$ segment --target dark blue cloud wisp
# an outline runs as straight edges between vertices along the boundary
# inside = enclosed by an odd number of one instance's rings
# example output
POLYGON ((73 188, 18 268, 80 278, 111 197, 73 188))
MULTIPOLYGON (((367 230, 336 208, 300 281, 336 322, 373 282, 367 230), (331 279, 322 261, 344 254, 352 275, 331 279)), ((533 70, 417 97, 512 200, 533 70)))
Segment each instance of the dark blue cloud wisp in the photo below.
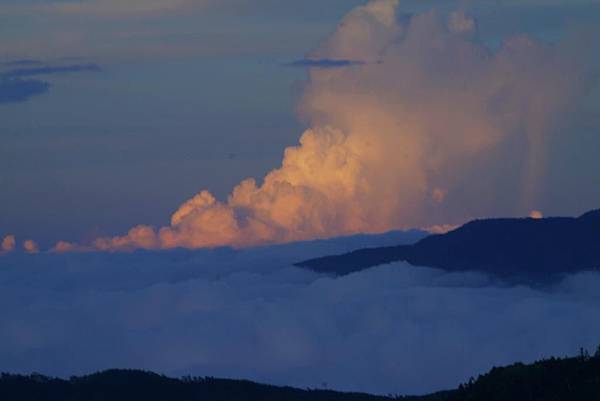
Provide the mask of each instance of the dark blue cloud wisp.
POLYGON ((20 68, 7 71, 0 73, 0 76, 7 78, 27 77, 32 76, 55 74, 79 72, 91 71, 92 72, 97 72, 101 71, 100 65, 92 64, 75 64, 77 65, 55 66, 46 66, 30 68, 20 68))
POLYGON ((23 102, 29 100, 31 97, 45 93, 50 90, 51 84, 43 80, 29 78, 35 76, 57 74, 84 72, 88 71, 93 72, 97 72, 101 71, 100 65, 92 64, 80 64, 57 66, 40 66, 30 67, 42 63, 36 60, 19 60, 11 62, 5 63, 6 66, 21 66, 21 68, 15 68, 0 72, 0 104, 16 102, 23 102))
POLYGON ((352 60, 336 59, 301 59, 287 64, 288 66, 297 67, 327 68, 335 68, 346 67, 356 65, 365 64, 361 61, 352 60))
POLYGON ((33 96, 40 95, 49 91, 50 87, 49 83, 41 80, 33 79, 20 79, 0 79, 0 104, 4 103, 19 102, 26 101, 33 96))

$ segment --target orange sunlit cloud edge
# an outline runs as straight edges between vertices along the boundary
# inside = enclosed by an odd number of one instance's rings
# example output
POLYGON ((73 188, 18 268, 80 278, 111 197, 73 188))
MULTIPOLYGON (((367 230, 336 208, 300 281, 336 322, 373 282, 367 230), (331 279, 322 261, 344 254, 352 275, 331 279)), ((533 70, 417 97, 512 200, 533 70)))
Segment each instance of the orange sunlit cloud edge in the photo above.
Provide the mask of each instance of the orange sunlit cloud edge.
POLYGON ((551 47, 522 34, 508 39, 493 53, 477 39, 477 23, 462 11, 443 15, 431 10, 401 22, 397 17, 400 2, 393 0, 375 0, 351 11, 328 39, 309 56, 321 59, 362 60, 360 64, 331 69, 311 68, 299 110, 312 126, 302 134, 299 146, 286 148, 281 166, 268 174, 260 187, 253 178, 240 183, 224 203, 207 191, 202 191, 183 204, 173 215, 169 226, 156 229, 146 225, 135 226, 124 236, 98 238, 90 244, 77 244, 60 241, 53 249, 58 252, 82 250, 121 251, 140 249, 197 248, 223 246, 241 247, 416 227, 451 227, 472 217, 507 210, 533 210, 538 185, 545 172, 545 141, 556 132, 554 128, 582 98, 586 72, 582 58, 585 54, 566 40, 551 47), (526 167, 508 187, 494 187, 486 177, 503 166, 503 147, 509 141, 518 141, 526 150, 523 155, 526 167), (506 190, 515 191, 514 203, 498 206, 496 194, 506 190), (466 209, 464 204, 475 199, 478 203, 471 209, 466 209))

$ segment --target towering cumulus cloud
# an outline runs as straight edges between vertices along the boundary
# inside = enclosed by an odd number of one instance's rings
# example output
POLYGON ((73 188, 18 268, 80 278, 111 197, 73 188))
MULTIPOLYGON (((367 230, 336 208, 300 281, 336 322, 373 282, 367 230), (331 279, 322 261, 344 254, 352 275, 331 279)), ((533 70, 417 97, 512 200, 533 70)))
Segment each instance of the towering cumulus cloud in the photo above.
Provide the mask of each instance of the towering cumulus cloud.
POLYGON ((16 240, 14 235, 6 235, 8 236, 4 237, 1 243, 0 248, 1 252, 10 252, 14 251, 16 244, 16 240))
POLYGON ((381 232, 392 229, 458 222, 475 215, 527 213, 536 207, 536 183, 543 179, 545 144, 550 136, 557 134, 583 95, 587 75, 581 49, 566 40, 550 46, 523 35, 509 38, 493 51, 478 38, 476 21, 460 11, 446 15, 434 11, 402 17, 397 0, 375 0, 350 12, 310 59, 353 60, 339 68, 312 68, 298 109, 311 128, 302 133, 299 146, 286 148, 281 167, 270 172, 260 184, 250 178, 237 185, 225 203, 204 190, 183 204, 173 215, 170 226, 157 229, 146 226, 135 227, 125 236, 95 240, 94 247, 104 250, 150 249, 180 247, 245 246, 366 232, 381 232))

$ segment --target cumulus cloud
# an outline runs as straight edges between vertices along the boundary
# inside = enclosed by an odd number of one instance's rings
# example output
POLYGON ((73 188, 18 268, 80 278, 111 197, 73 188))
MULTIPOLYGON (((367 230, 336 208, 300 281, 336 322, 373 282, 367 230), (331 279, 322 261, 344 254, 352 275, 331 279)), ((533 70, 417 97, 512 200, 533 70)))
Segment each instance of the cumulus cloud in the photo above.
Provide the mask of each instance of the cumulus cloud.
MULTIPOLYGON (((51 251, 59 253, 70 252, 76 251, 78 250, 77 246, 73 244, 66 241, 59 241, 51 250, 51 251)), ((82 250, 84 249, 79 249, 82 250)))
POLYGON ((461 226, 458 225, 446 224, 442 224, 440 225, 436 225, 425 228, 425 232, 426 231, 433 234, 444 234, 448 232, 452 231, 461 226))
POLYGON ((8 235, 3 238, 1 245, 1 248, 2 252, 11 252, 15 250, 16 242, 15 236, 13 235, 8 235))
POLYGON ((360 63, 347 68, 312 68, 298 111, 311 127, 302 134, 299 146, 286 148, 281 166, 267 174, 261 182, 249 178, 238 185, 224 202, 204 190, 183 204, 173 215, 169 226, 158 229, 142 225, 119 237, 98 239, 94 244, 97 249, 116 250, 184 247, 245 246, 343 235, 359 232, 377 232, 406 227, 426 227, 460 223, 470 218, 488 215, 524 215, 535 205, 539 183, 543 181, 547 140, 562 132, 589 88, 587 54, 581 38, 567 38, 554 46, 524 35, 507 38, 497 50, 488 49, 477 36, 477 23, 462 11, 445 14, 431 11, 399 19, 398 0, 374 0, 349 12, 337 28, 308 58, 316 60, 353 60, 360 63))
POLYGON ((539 219, 543 218, 543 213, 541 211, 537 210, 532 210, 529 215, 529 217, 535 219, 539 219))
POLYGON ((581 346, 592 350, 600 341, 600 320, 596 318, 599 305, 600 274, 592 272, 568 277, 550 289, 503 284, 478 273, 449 274, 435 269, 415 268, 401 263, 380 267, 341 278, 326 277, 290 266, 295 261, 361 246, 402 242, 403 234, 393 236, 367 237, 241 250, 228 249, 156 252, 20 255, 4 256, 0 276, 0 371, 36 372, 66 376, 115 367, 148 369, 173 375, 188 374, 243 378, 278 384, 318 387, 327 382, 330 388, 400 394, 428 392, 455 386, 495 365, 534 360, 545 356, 575 354, 581 346))
POLYGON ((39 252, 39 248, 36 242, 32 240, 27 240, 23 242, 23 248, 25 251, 26 252, 32 254, 37 253, 39 252))

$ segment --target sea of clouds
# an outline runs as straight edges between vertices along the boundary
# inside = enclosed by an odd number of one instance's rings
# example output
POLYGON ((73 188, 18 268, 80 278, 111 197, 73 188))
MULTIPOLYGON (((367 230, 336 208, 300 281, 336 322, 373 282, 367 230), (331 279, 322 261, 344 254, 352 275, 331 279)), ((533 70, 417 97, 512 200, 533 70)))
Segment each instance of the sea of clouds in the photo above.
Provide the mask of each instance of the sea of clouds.
POLYGON ((369 246, 414 242, 424 234, 416 232, 380 234, 242 250, 228 249, 123 253, 11 254, 0 257, 0 371, 69 376, 110 368, 141 368, 177 376, 188 374, 247 379, 303 387, 323 387, 379 393, 410 394, 452 388, 495 365, 577 353, 581 346, 593 350, 600 342, 600 273, 584 273, 568 277, 549 287, 514 286, 478 273, 450 273, 396 263, 337 278, 293 267, 292 263, 308 258, 369 246))

